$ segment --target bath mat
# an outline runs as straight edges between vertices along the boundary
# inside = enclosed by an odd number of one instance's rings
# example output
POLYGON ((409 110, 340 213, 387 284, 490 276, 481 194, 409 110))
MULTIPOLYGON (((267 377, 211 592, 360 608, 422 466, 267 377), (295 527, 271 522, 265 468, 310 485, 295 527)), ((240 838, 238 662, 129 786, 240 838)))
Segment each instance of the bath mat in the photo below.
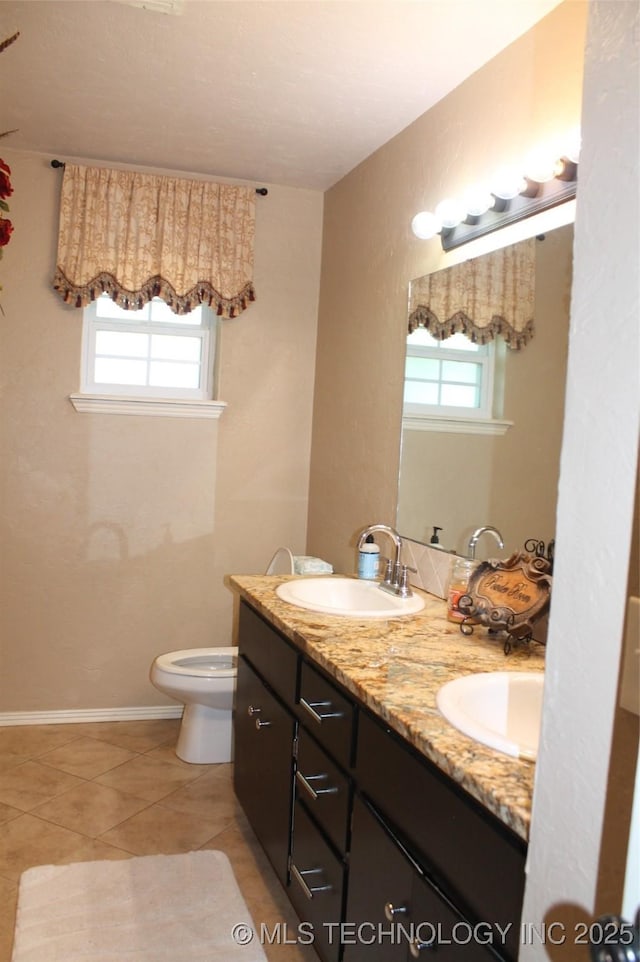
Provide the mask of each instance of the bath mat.
POLYGON ((21 875, 12 962, 235 962, 266 962, 266 956, 256 937, 247 942, 247 934, 254 926, 225 853, 214 851, 199 851, 176 855, 153 855, 120 860, 39 866, 27 870, 21 875))

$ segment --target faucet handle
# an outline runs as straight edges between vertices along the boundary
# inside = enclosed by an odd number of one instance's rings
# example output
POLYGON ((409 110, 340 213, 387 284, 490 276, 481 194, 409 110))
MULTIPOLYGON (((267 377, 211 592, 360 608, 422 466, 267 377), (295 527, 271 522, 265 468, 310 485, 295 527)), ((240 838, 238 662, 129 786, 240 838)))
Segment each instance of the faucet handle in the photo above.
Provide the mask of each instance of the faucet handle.
POLYGON ((385 557, 380 557, 380 565, 384 564, 384 573, 383 582, 386 584, 391 584, 392 582, 394 565, 393 561, 389 558, 385 557))
POLYGON ((406 564, 401 565, 401 575, 399 581, 399 587, 404 597, 408 597, 411 593, 409 582, 409 572, 417 573, 417 569, 406 564))

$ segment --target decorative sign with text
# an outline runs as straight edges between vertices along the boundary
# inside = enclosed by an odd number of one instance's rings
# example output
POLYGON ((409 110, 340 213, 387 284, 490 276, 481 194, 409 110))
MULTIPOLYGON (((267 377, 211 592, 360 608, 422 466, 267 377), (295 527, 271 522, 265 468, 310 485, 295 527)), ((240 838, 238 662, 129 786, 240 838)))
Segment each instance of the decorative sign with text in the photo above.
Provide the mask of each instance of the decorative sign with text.
POLYGON ((530 640, 533 636, 533 624, 549 609, 552 578, 550 573, 551 567, 546 558, 533 556, 523 552, 517 552, 505 561, 488 561, 480 564, 471 576, 467 593, 460 599, 459 606, 469 620, 461 623, 461 630, 465 633, 472 633, 472 621, 478 622, 496 631, 504 631, 517 640, 530 640))

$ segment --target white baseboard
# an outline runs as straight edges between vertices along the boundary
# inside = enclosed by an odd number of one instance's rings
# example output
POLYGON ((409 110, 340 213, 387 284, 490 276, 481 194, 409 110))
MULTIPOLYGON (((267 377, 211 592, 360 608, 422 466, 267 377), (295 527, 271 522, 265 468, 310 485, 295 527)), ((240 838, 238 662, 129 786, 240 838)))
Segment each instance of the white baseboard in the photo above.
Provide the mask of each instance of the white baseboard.
POLYGON ((89 709, 22 712, 0 712, 0 727, 34 725, 125 721, 181 718, 183 711, 183 705, 174 705, 89 709))

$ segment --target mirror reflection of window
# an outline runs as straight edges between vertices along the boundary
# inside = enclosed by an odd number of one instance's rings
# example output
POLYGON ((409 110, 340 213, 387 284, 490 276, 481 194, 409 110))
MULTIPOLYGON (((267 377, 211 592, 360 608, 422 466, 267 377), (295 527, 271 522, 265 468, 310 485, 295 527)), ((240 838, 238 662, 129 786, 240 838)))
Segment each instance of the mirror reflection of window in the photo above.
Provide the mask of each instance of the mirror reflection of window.
POLYGON ((495 341, 483 346, 473 342, 464 334, 456 333, 443 340, 437 339, 421 326, 407 336, 404 389, 404 414, 410 416, 464 414, 481 418, 490 418, 493 413, 493 392, 495 357, 495 341))

